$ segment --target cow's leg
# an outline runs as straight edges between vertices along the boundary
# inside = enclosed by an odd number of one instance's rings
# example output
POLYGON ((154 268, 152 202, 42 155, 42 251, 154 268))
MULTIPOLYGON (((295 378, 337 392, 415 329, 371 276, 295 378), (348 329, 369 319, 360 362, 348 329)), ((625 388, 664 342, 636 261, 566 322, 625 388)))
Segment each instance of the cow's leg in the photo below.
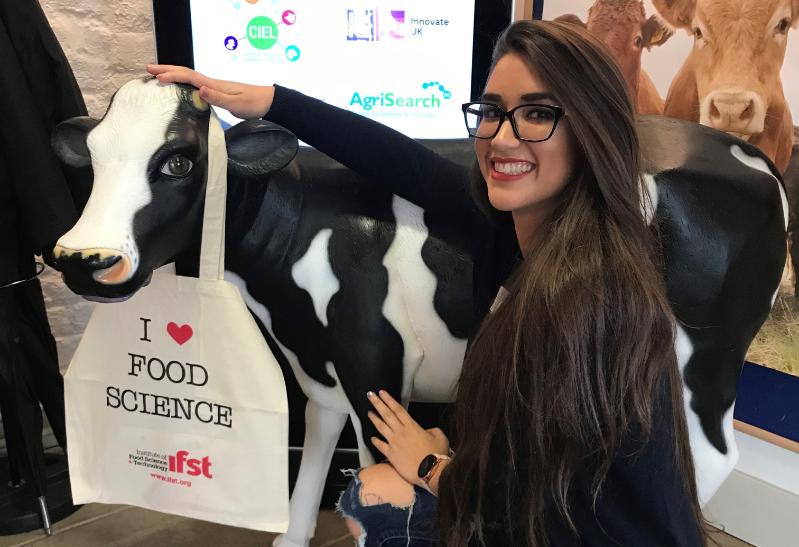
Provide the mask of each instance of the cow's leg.
POLYGON ((373 455, 373 461, 380 461, 384 458, 371 443, 369 438, 380 435, 368 417, 368 412, 374 410, 367 397, 367 391, 385 390, 398 400, 402 400, 404 352, 402 338, 383 314, 382 305, 386 289, 372 289, 368 286, 381 276, 385 288, 385 272, 374 271, 367 275, 361 272, 351 276, 362 283, 342 282, 342 288, 331 302, 331 315, 335 320, 331 321, 329 336, 332 347, 333 361, 337 378, 355 416, 353 423, 361 436, 362 461, 367 460, 363 456, 363 445, 373 455))
POLYGON ((324 407, 309 399, 305 413, 305 426, 306 430, 300 467, 296 483, 290 501, 290 519, 288 531, 274 540, 273 545, 283 547, 307 547, 314 534, 318 512, 326 477, 337 441, 346 422, 347 415, 324 407))
MULTIPOLYGON (((411 348, 412 344, 405 340, 405 355, 402 387, 399 395, 401 404, 407 409, 411 398, 411 393, 413 385, 413 378, 421 362, 421 354, 417 355, 415 351, 411 348), (407 354, 413 354, 411 359, 407 354)), ((353 408, 350 412, 350 416, 356 436, 358 445, 360 466, 367 467, 376 463, 375 457, 373 453, 374 448, 371 442, 364 438, 363 429, 363 425, 359 416, 353 408)), ((382 458, 376 461, 382 461, 382 458)))
POLYGON ((359 417, 353 410, 350 415, 350 416, 356 436, 358 446, 359 458, 359 463, 362 468, 370 466, 376 463, 375 459, 369 446, 371 443, 367 444, 364 438, 362 425, 359 417))
MULTIPOLYGON (((402 385, 403 375, 402 344, 397 340, 389 346, 378 343, 379 337, 364 336, 364 339, 374 341, 359 346, 352 354, 336 360, 335 364, 342 387, 352 408, 354 426, 358 436, 359 450, 362 465, 377 461, 382 461, 384 458, 371 442, 371 437, 379 437, 379 434, 368 416, 368 411, 375 411, 367 397, 367 392, 383 389, 392 395, 396 400, 402 400, 402 385), (372 458, 368 458, 367 452, 371 453, 372 458)), ((381 332, 382 337, 390 334, 386 332, 381 332)))
POLYGON ((724 412, 718 415, 719 424, 724 436, 728 441, 725 452, 720 451, 708 440, 698 415, 691 407, 690 398, 690 393, 686 389, 684 393, 686 398, 685 409, 690 443, 694 464, 698 498, 701 506, 705 505, 713 496, 734 469, 739 457, 737 446, 734 439, 733 426, 733 419, 734 403, 724 412))
POLYGON ((734 387, 744 360, 726 354, 710 339, 691 339, 678 324, 675 343, 678 362, 684 380, 683 389, 685 413, 690 445, 694 463, 698 497, 701 506, 706 504, 733 470, 738 458, 738 452, 733 433, 734 387), (696 377, 709 372, 717 375, 725 371, 729 372, 733 377, 732 381, 733 391, 725 397, 717 388, 731 382, 721 382, 696 377), (736 359, 736 363, 724 362, 725 358, 736 359), (710 391, 702 391, 698 386, 710 387, 710 391))

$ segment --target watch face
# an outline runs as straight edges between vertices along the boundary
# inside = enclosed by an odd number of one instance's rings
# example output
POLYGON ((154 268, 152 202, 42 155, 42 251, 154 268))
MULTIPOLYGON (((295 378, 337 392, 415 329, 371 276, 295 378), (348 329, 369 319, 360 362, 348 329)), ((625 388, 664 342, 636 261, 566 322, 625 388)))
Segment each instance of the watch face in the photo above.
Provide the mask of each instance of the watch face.
POLYGON ((433 454, 429 454, 422 460, 419 466, 418 473, 419 478, 424 478, 430 471, 436 462, 438 458, 433 454))

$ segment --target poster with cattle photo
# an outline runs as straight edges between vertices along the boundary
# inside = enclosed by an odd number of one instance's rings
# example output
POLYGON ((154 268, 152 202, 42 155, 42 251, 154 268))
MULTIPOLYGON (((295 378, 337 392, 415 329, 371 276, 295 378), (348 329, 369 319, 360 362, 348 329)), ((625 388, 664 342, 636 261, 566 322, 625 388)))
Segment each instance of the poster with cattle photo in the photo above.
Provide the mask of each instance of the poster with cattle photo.
POLYGON ((797 277, 791 262, 799 264, 799 178, 799 12, 799 0, 544 0, 542 18, 548 20, 562 18, 585 26, 606 45, 620 66, 639 113, 665 116, 698 122, 732 134, 761 148, 783 174, 791 211, 789 233, 795 231, 789 260, 770 317, 756 337, 749 351, 748 360, 794 375, 799 375, 799 299, 794 297, 797 277))

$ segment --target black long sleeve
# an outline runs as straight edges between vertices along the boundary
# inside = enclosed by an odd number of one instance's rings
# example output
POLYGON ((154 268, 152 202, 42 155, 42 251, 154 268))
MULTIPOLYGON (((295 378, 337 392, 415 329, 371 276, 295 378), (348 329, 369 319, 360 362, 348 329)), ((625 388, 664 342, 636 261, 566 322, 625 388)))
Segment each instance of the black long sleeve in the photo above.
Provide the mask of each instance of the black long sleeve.
POLYGON ((303 141, 364 176, 385 182, 391 192, 431 212, 445 212, 448 216, 456 215, 464 222, 480 214, 469 194, 469 170, 441 156, 414 139, 361 115, 333 106, 291 89, 276 85, 273 104, 265 118, 291 130, 303 141))

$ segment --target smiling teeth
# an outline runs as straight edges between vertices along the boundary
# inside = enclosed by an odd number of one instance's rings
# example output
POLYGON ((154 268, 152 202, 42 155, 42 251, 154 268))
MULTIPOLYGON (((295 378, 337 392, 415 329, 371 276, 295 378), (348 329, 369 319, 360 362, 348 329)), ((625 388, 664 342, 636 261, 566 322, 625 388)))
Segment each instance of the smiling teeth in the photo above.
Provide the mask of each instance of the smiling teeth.
POLYGON ((509 163, 505 162, 501 163, 498 162, 493 164, 496 171, 505 174, 514 175, 518 175, 530 172, 533 168, 532 164, 525 162, 519 162, 509 163))

